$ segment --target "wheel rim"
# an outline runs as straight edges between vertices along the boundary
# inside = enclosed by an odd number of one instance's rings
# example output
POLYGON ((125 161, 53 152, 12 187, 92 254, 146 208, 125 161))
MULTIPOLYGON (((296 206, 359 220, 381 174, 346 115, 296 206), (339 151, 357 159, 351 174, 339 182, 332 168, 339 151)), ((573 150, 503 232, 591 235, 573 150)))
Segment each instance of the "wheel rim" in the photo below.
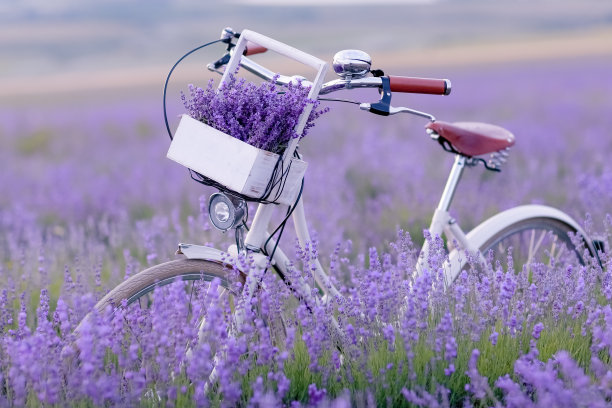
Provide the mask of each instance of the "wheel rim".
POLYGON ((557 225, 550 222, 535 222, 531 221, 503 231, 484 245, 482 251, 483 255, 494 264, 498 261, 505 265, 509 253, 512 257, 513 264, 520 267, 537 263, 541 263, 549 265, 561 262, 567 262, 584 264, 582 257, 574 245, 569 234, 574 232, 569 226, 557 225))
POLYGON ((234 306, 234 292, 230 290, 227 280, 214 276, 198 273, 189 273, 178 276, 161 280, 145 287, 126 299, 121 307, 125 322, 142 321, 150 321, 155 313, 161 313, 165 316, 171 315, 173 319, 180 318, 176 315, 184 315, 184 323, 198 327, 203 325, 206 318, 207 311, 213 304, 230 313, 234 306), (218 284, 211 283, 216 279, 218 280, 218 284), (169 309, 173 313, 168 313, 169 309))
POLYGON ((149 294, 156 289, 161 288, 161 287, 179 282, 191 282, 192 286, 191 293, 191 297, 193 294, 193 284, 197 281, 212 282, 212 280, 216 278, 220 280, 220 287, 227 289, 229 286, 227 279, 225 279, 200 273, 187 273, 179 276, 163 279, 140 290, 133 295, 127 298, 127 305, 129 306, 134 302, 149 294))

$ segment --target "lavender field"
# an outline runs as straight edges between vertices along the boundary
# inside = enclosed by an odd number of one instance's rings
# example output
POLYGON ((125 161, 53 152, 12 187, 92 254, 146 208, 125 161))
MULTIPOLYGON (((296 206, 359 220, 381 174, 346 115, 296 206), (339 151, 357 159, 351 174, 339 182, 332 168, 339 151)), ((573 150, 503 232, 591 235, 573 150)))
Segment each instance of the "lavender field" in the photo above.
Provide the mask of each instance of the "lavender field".
MULTIPOLYGON (((495 265, 472 264, 447 293, 437 270, 444 260, 444 244, 432 237, 431 271, 415 281, 410 276, 426 228, 453 159, 425 135, 422 120, 405 116, 379 117, 362 112, 352 105, 333 104, 302 143, 301 152, 309 164, 304 187, 305 204, 315 242, 308 248, 296 248, 290 231, 282 238, 287 252, 296 254, 296 273, 308 275, 313 255, 319 253, 347 297, 311 311, 296 305, 290 291, 268 273, 263 278, 271 290, 256 295, 262 306, 252 310, 237 299, 234 307, 245 311, 249 323, 238 333, 232 331, 228 304, 203 291, 187 306, 182 284, 172 284, 157 293, 150 313, 131 312, 95 315, 74 334, 74 329, 99 298, 124 279, 149 266, 176 258, 176 243, 191 242, 226 248, 234 238, 211 229, 205 210, 210 190, 190 180, 187 170, 164 157, 170 141, 165 133, 159 98, 134 97, 106 102, 88 100, 37 106, 3 106, 0 115, 0 390, 0 406, 481 406, 609 406, 612 400, 612 261, 602 254, 603 269, 591 260, 586 266, 564 263, 522 266, 511 261, 495 265), (272 342, 266 324, 284 307, 293 308, 282 344, 272 342), (338 349, 330 316, 338 318, 345 343, 338 349), (204 341, 197 342, 197 321, 205 315, 204 341), (214 366, 218 382, 205 387, 214 366)), ((604 57, 433 72, 453 80, 453 95, 446 97, 394 95, 394 105, 408 105, 447 121, 487 121, 503 126, 514 132, 518 140, 501 174, 474 167, 465 174, 451 212, 467 230, 500 210, 527 203, 543 203, 561 208, 612 248, 612 142, 612 80, 612 60, 604 57)), ((172 119, 181 112, 179 97, 171 103, 172 119)), ((343 95, 373 102, 377 94, 343 95)))

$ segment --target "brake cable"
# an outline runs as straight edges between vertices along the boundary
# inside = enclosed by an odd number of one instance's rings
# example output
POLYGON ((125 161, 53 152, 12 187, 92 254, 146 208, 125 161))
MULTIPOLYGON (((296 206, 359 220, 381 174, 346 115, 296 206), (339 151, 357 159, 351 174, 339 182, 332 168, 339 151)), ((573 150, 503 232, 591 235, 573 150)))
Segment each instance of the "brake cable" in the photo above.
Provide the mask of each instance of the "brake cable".
POLYGON ((169 124, 167 115, 166 102, 167 89, 170 78, 172 74, 175 69, 186 57, 199 50, 213 44, 224 41, 223 39, 220 39, 204 44, 193 49, 185 54, 173 65, 168 74, 164 85, 163 92, 163 110, 165 125, 169 136, 172 141, 173 137, 169 124))
POLYGON ((338 102, 342 102, 356 104, 360 105, 362 103, 360 102, 346 99, 334 98, 318 98, 319 101, 325 101, 338 102))

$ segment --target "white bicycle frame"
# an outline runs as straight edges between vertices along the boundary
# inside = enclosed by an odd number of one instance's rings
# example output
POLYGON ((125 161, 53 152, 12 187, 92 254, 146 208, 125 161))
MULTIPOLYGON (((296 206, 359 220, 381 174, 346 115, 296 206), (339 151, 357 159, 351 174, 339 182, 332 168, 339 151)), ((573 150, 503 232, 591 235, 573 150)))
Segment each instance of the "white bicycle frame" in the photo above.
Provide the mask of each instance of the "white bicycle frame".
MULTIPOLYGON (((554 208, 540 205, 525 205, 502 212, 484 222, 466 235, 456 220, 449 213, 451 203, 466 164, 466 157, 457 154, 438 205, 434 212, 429 230, 432 236, 445 237, 447 243, 453 243, 456 248, 451 251, 444 266, 445 282, 448 286, 459 275, 466 262, 465 251, 483 257, 479 250, 494 233, 519 221, 537 217, 554 218, 564 222, 586 237, 584 231, 571 217, 554 208)), ((287 205, 259 204, 250 228, 244 242, 248 254, 260 268, 269 267, 269 263, 287 278, 290 284, 307 305, 313 305, 326 299, 342 296, 334 285, 318 259, 314 260, 314 280, 325 295, 321 298, 313 298, 310 284, 302 277, 292 278, 288 273, 293 263, 268 232, 268 227, 277 208, 287 209, 287 205), (274 253, 271 261, 262 252, 262 248, 267 253, 274 253)), ((316 99, 323 83, 324 74, 328 66, 324 61, 272 39, 245 29, 240 36, 221 82, 225 81, 230 73, 236 71, 248 40, 316 69, 317 73, 308 98, 316 99)), ((183 254, 188 258, 205 260, 235 266, 238 255, 238 249, 234 244, 225 252, 210 247, 188 244, 179 244, 178 253, 183 254)), ((311 242, 302 196, 300 198, 292 214, 293 223, 300 245, 304 247, 311 242)), ((422 247, 418 262, 415 266, 415 274, 419 275, 425 270, 430 248, 427 240, 422 247)), ((252 296, 259 282, 250 271, 243 271, 246 275, 247 296, 252 296)), ((301 135, 312 106, 308 105, 295 130, 301 135)), ((292 158, 299 139, 295 138, 284 153, 284 159, 292 158)))
MULTIPOLYGON (((466 263, 466 252, 482 257, 479 249, 494 233, 522 220, 537 218, 551 218, 560 220, 571 226, 586 238, 585 233, 578 223, 561 211, 552 207, 541 205, 523 205, 499 213, 483 222, 467 234, 462 230, 459 224, 449 213, 450 205, 465 166, 466 158, 457 154, 438 205, 433 215, 429 230, 432 236, 445 237, 446 241, 454 243, 457 247, 451 251, 444 265, 445 283, 449 286, 459 274, 466 263)), ((265 226, 261 223, 256 225, 254 221, 245 241, 253 245, 253 241, 248 236, 262 236, 261 246, 267 242, 265 250, 270 254, 276 246, 271 264, 281 272, 307 305, 312 305, 324 299, 342 296, 334 285, 318 259, 314 260, 314 280, 325 295, 321 298, 312 298, 311 286, 301 277, 292 279, 288 272, 292 265, 291 260, 273 238, 268 239, 267 224, 263 234, 257 231, 265 226)), ((190 259, 199 259, 228 264, 232 266, 237 264, 237 247, 233 245, 225 252, 209 247, 190 244, 179 244, 178 252, 190 259)), ((305 247, 311 240, 302 198, 300 198, 292 215, 295 231, 301 246, 305 247)), ((429 244, 426 240, 419 254, 419 261, 415 267, 415 276, 422 273, 429 255, 429 244)), ((268 258, 259 251, 249 251, 257 267, 266 268, 269 262, 268 258)), ((243 271, 247 276, 247 294, 253 294, 259 282, 251 276, 249 271, 243 271)), ((287 206, 277 206, 270 204, 259 204, 257 214, 264 212, 272 214, 276 207, 287 208, 287 206)))

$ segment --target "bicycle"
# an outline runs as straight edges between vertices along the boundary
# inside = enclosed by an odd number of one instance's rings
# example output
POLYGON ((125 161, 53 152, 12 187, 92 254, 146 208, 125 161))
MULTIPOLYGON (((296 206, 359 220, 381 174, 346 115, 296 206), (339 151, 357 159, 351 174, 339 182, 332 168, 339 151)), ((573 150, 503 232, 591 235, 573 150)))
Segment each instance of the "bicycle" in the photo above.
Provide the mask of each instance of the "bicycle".
MULTIPOLYGON (((562 211, 544 205, 524 205, 504 211, 486 220, 466 234, 449 211, 462 174, 466 168, 482 164, 489 171, 499 171, 515 141, 514 135, 503 128, 489 124, 468 122, 450 123, 438 121, 433 115, 406 107, 395 107, 390 104, 393 92, 442 95, 451 94, 450 80, 393 76, 371 69, 371 59, 364 51, 342 50, 334 56, 333 69, 341 78, 324 83, 323 78, 329 65, 324 61, 258 33, 247 30, 237 33, 228 28, 223 30, 221 42, 227 45, 227 52, 218 60, 209 65, 209 69, 223 74, 222 83, 239 66, 263 79, 285 85, 297 81, 306 81, 304 77, 278 75, 250 59, 249 55, 272 50, 317 70, 316 78, 310 83, 312 99, 341 90, 371 88, 379 89, 381 97, 377 103, 360 103, 360 109, 377 115, 388 116, 404 113, 428 119, 427 134, 446 151, 456 156, 439 202, 434 211, 428 230, 433 237, 444 237, 449 253, 444 265, 445 284, 450 285, 468 263, 466 252, 485 262, 488 255, 504 260, 510 250, 516 263, 551 262, 570 252, 582 265, 587 261, 585 254, 597 260, 597 251, 603 249, 598 241, 591 241, 578 223, 562 211)), ((199 281, 206 292, 209 283, 218 279, 221 289, 215 296, 241 296, 247 305, 262 282, 243 261, 247 259, 261 270, 272 270, 296 292, 296 297, 308 307, 325 302, 331 298, 342 297, 318 259, 314 259, 314 280, 322 296, 313 296, 312 286, 302 278, 289 276, 291 260, 273 236, 284 229, 286 220, 291 216, 300 245, 304 248, 311 241, 303 202, 302 189, 298 188, 294 202, 276 203, 261 200, 249 228, 246 221, 246 197, 221 192, 212 195, 209 201, 209 213, 212 224, 222 231, 235 230, 236 244, 225 250, 199 245, 179 243, 177 253, 184 258, 154 266, 134 275, 113 289, 96 304, 95 309, 101 312, 110 306, 139 304, 141 308, 150 305, 149 294, 156 289, 176 281, 199 281), (276 208, 286 208, 286 214, 273 233, 268 230, 276 208)), ((414 270, 417 276, 425 270, 431 243, 426 240, 414 270)), ((286 149, 283 156, 287 160, 297 156, 297 138, 286 149)))

